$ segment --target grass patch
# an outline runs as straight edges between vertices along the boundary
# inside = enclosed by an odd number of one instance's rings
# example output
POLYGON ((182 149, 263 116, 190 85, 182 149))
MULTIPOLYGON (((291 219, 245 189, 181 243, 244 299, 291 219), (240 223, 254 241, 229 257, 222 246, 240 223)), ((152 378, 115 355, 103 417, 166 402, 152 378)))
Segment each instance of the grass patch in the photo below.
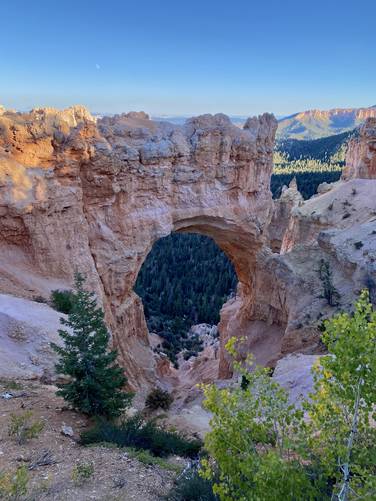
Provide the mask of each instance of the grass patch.
POLYGON ((164 458, 155 456, 146 450, 138 449, 127 447, 125 449, 130 457, 136 459, 140 462, 146 465, 153 466, 157 466, 165 470, 174 471, 172 472, 181 473, 182 467, 178 465, 170 463, 164 458))
POLYGON ((23 385, 14 380, 8 379, 10 380, 6 379, 0 378, 0 386, 6 391, 19 391, 24 389, 23 385))
POLYGON ((99 442, 86 445, 90 448, 101 447, 112 449, 119 449, 126 452, 130 458, 136 459, 143 464, 148 465, 158 466, 162 469, 172 471, 177 473, 181 473, 183 467, 176 464, 171 463, 165 458, 156 456, 147 450, 143 449, 138 449, 131 447, 121 447, 114 443, 110 442, 99 442))
POLYGON ((13 501, 24 499, 24 496, 27 494, 29 481, 29 474, 27 470, 26 466, 22 466, 13 471, 0 472, 0 499, 5 500, 13 501))
POLYGON ((86 445, 96 443, 107 442, 116 444, 121 447, 129 447, 148 451, 155 456, 164 457, 174 454, 186 457, 196 457, 201 450, 202 444, 199 440, 185 438, 173 431, 166 431, 158 427, 154 421, 145 421, 139 414, 119 424, 116 424, 105 421, 100 421, 91 429, 81 434, 81 444, 86 445))
POLYGON ((44 422, 41 420, 33 420, 33 413, 30 409, 20 414, 16 414, 12 413, 10 416, 10 421, 8 429, 8 435, 14 438, 18 445, 22 445, 30 439, 38 437, 42 431, 44 427, 44 422))
POLYGON ((80 461, 73 467, 71 476, 72 480, 75 485, 79 486, 88 481, 94 474, 94 466, 93 462, 89 461, 80 461))

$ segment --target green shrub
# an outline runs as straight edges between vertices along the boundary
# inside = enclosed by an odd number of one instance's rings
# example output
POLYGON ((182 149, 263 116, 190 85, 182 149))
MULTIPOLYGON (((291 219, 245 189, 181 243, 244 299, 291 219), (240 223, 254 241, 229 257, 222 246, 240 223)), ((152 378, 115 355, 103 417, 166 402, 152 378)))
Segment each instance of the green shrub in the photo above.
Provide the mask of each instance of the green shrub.
POLYGON ((94 475, 94 464, 90 461, 88 462, 82 461, 78 463, 73 467, 71 476, 73 481, 75 485, 80 485, 86 481, 94 475))
POLYGON ((2 386, 5 390, 10 391, 24 390, 22 389, 24 388, 22 384, 15 380, 11 379, 0 378, 0 386, 2 386))
POLYGON ((26 495, 28 488, 29 477, 28 472, 26 466, 22 466, 17 468, 14 472, 0 472, 0 499, 5 500, 11 501, 21 499, 22 496, 26 495))
POLYGON ((74 300, 74 293, 70 290, 53 290, 51 294, 51 301, 53 308, 62 313, 67 314, 71 313, 73 308, 74 300))
POLYGON ((243 379, 243 384, 235 387, 219 388, 213 384, 203 386, 205 395, 204 407, 212 413, 211 430, 205 435, 205 447, 214 460, 202 459, 203 473, 207 479, 213 482, 213 489, 222 501, 236 501, 242 499, 249 501, 300 500, 328 499, 320 496, 320 481, 313 482, 305 470, 305 462, 297 455, 297 444, 303 413, 288 402, 288 394, 270 377, 268 368, 255 367, 251 354, 244 365, 236 360, 237 353, 235 347, 236 339, 232 338, 225 347, 234 358, 234 368, 243 379))
POLYGON ((37 437, 43 429, 44 425, 43 421, 39 420, 32 421, 33 412, 29 410, 21 414, 11 414, 10 421, 8 429, 8 433, 10 437, 14 437, 17 443, 20 445, 24 444, 28 440, 37 437))
MULTIPOLYGON (((205 435, 205 447, 212 459, 202 459, 203 475, 214 482, 213 491, 224 501, 273 501, 281 499, 288 501, 302 500, 321 501, 328 500, 375 499, 376 485, 375 447, 376 431, 372 423, 376 418, 375 405, 376 366, 376 313, 369 299, 369 293, 365 289, 356 304, 354 313, 342 313, 325 322, 322 340, 329 353, 313 366, 314 388, 309 400, 302 404, 310 419, 304 420, 304 412, 289 402, 287 392, 270 378, 266 368, 254 367, 236 361, 235 339, 230 340, 226 347, 234 359, 234 369, 249 382, 243 390, 240 386, 220 388, 213 384, 204 386, 205 396, 204 407, 212 413, 211 430, 205 435)), ((253 364, 251 357, 246 361, 253 364)))
POLYGON ((173 402, 173 398, 168 391, 163 390, 160 388, 154 388, 148 395, 146 399, 145 405, 148 409, 153 410, 161 409, 168 410, 173 402))
POLYGON ((182 469, 181 466, 174 464, 169 463, 165 458, 155 456, 148 451, 143 449, 127 448, 127 452, 129 456, 136 459, 140 462, 146 465, 153 466, 157 466, 162 469, 176 472, 180 473, 182 469))
POLYGON ((342 313, 326 321, 323 341, 330 354, 320 358, 320 365, 314 366, 314 388, 310 401, 304 404, 309 416, 307 428, 308 448, 313 456, 319 457, 322 466, 333 480, 334 486, 332 499, 374 499, 376 488, 376 429, 370 422, 376 419, 375 398, 376 376, 376 311, 371 304, 368 290, 363 290, 353 313, 342 313))
POLYGON ((106 442, 114 443, 121 447, 131 447, 148 450, 153 454, 157 456, 164 457, 173 454, 189 457, 194 457, 199 453, 202 443, 198 440, 184 438, 175 432, 162 430, 152 421, 145 421, 139 414, 117 425, 107 421, 100 421, 91 429, 81 435, 81 443, 84 445, 95 443, 106 442))
POLYGON ((218 496, 213 493, 213 482, 204 478, 200 475, 197 467, 194 466, 187 469, 176 479, 174 487, 167 496, 167 501, 217 501, 219 500, 218 496))

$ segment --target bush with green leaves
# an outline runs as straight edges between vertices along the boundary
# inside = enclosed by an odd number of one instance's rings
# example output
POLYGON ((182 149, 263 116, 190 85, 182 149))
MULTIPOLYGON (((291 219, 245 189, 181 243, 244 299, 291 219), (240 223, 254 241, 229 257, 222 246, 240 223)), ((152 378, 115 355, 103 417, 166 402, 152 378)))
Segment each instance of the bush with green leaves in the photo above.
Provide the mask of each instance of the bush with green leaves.
POLYGON ((90 416, 102 416, 110 419, 118 416, 130 405, 133 395, 123 390, 126 380, 123 369, 116 364, 117 351, 108 349, 110 337, 104 321, 104 314, 102 309, 98 307, 94 294, 84 289, 84 277, 78 272, 75 276, 75 291, 72 303, 72 308, 67 319, 61 318, 60 322, 71 330, 59 330, 59 334, 64 342, 64 346, 51 345, 59 357, 56 369, 57 373, 67 375, 70 381, 57 384, 59 388, 57 395, 61 396, 76 409, 90 416))
POLYGON ((126 450, 128 456, 132 458, 136 459, 143 464, 150 466, 157 466, 162 469, 169 471, 172 471, 176 473, 180 473, 182 468, 179 465, 169 462, 168 458, 160 457, 153 455, 150 451, 143 449, 136 449, 131 447, 127 447, 126 450))
POLYGON ((169 392, 157 387, 150 391, 146 399, 145 404, 146 408, 153 411, 159 409, 168 410, 173 402, 173 397, 169 392))
POLYGON ((173 487, 167 496, 167 501, 219 501, 218 496, 213 491, 213 481, 205 478, 200 473, 200 466, 194 463, 184 470, 176 479, 173 487))
POLYGON ((73 307, 74 297, 74 292, 70 290, 53 290, 51 293, 51 303, 53 308, 62 313, 67 314, 71 313, 73 307))
MULTIPOLYGON (((210 432, 206 435, 205 446, 213 460, 204 461, 204 476, 210 480, 219 469, 219 480, 214 483, 214 490, 223 501, 239 501, 287 499, 285 501, 336 499, 342 501, 353 499, 374 499, 376 491, 376 429, 370 424, 376 417, 376 313, 369 301, 368 291, 363 291, 353 313, 342 313, 325 322, 323 341, 329 352, 314 369, 314 391, 303 407, 309 418, 305 421, 303 412, 288 403, 286 392, 271 380, 266 369, 256 368, 250 372, 248 367, 235 361, 234 367, 247 383, 233 388, 218 389, 215 385, 204 386, 206 408, 213 413, 210 432)), ((231 340, 228 346, 230 353, 236 357, 235 340, 231 340)))
POLYGON ((30 409, 20 414, 11 414, 10 419, 8 430, 8 435, 16 440, 19 445, 23 445, 25 443, 30 439, 35 438, 40 434, 44 427, 44 422, 38 419, 33 421, 33 413, 30 409))
POLYGON ((26 466, 22 466, 13 471, 0 471, 0 499, 7 501, 14 501, 22 499, 26 495, 28 490, 29 476, 26 466))
POLYGON ((89 479, 94 475, 94 466, 93 462, 89 461, 80 461, 73 467, 71 476, 73 481, 75 485, 81 485, 89 479))
MULTIPOLYGON (((304 462, 297 453, 298 445, 298 438, 303 412, 289 403, 286 391, 271 379, 268 368, 254 367, 252 356, 249 356, 245 364, 234 361, 234 368, 242 376, 243 384, 221 389, 214 384, 203 386, 205 396, 204 407, 213 414, 211 421, 211 431, 205 436, 205 447, 216 462, 203 460, 204 477, 214 481, 214 492, 223 500, 254 500, 299 499, 314 500, 322 492, 319 480, 312 481, 307 473, 304 462), (219 480, 215 481, 216 470, 219 469, 219 480)), ((235 337, 227 345, 228 352, 236 358, 235 337)))
POLYGON ((81 443, 84 445, 103 442, 114 443, 120 447, 131 447, 148 450, 155 455, 163 457, 173 454, 189 457, 195 457, 199 452, 202 445, 199 440, 185 438, 175 432, 163 430, 153 421, 145 421, 141 415, 138 414, 118 424, 101 420, 91 429, 81 434, 81 443))
POLYGON ((325 322, 325 331, 323 335, 323 341, 329 352, 328 356, 321 357, 320 362, 314 369, 314 391, 309 402, 305 406, 310 418, 307 430, 308 450, 315 456, 320 458, 321 464, 327 475, 335 480, 334 493, 335 499, 349 499, 353 498, 372 499, 376 494, 376 428, 370 425, 371 419, 376 420, 376 313, 369 300, 369 292, 364 290, 356 304, 354 313, 342 313, 325 322))

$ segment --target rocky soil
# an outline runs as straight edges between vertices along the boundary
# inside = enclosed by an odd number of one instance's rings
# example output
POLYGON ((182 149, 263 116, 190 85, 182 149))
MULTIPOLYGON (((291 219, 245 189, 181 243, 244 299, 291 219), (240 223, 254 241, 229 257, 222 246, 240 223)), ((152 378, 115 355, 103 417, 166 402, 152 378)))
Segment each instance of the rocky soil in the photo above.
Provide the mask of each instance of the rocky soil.
POLYGON ((67 409, 63 400, 55 395, 55 387, 36 383, 11 380, 0 380, 0 396, 10 391, 15 397, 8 399, 0 398, 0 471, 13 470, 22 465, 30 468, 45 452, 49 453, 53 463, 45 466, 36 466, 29 471, 29 490, 27 500, 44 501, 64 501, 74 499, 78 501, 94 500, 99 501, 119 501, 123 500, 148 501, 160 500, 169 491, 178 472, 185 464, 183 459, 173 458, 162 467, 144 464, 133 457, 128 450, 101 446, 82 447, 76 443, 79 433, 86 429, 90 423, 82 416, 67 409), (18 445, 13 438, 7 436, 11 413, 20 414, 28 410, 32 410, 34 419, 41 419, 45 425, 39 436, 30 440, 24 445, 18 445), (81 462, 90 463, 95 467, 92 477, 77 486, 71 474, 75 466, 81 462), (63 426, 73 428, 74 437, 64 436, 61 432, 63 426))

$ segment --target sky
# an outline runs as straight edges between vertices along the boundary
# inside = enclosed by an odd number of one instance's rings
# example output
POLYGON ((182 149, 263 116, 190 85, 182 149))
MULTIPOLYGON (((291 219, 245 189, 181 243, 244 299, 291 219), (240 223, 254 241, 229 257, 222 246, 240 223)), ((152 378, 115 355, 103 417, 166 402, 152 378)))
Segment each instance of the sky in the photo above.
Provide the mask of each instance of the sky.
POLYGON ((73 104, 83 104, 93 112, 110 113, 143 110, 153 115, 189 115, 221 112, 233 115, 253 115, 268 111, 280 116, 312 108, 327 109, 335 107, 366 107, 376 104, 376 0, 226 0, 173 0, 74 0, 1 0, 0 5, 0 103, 9 108, 24 110, 42 106, 67 107, 73 104))

